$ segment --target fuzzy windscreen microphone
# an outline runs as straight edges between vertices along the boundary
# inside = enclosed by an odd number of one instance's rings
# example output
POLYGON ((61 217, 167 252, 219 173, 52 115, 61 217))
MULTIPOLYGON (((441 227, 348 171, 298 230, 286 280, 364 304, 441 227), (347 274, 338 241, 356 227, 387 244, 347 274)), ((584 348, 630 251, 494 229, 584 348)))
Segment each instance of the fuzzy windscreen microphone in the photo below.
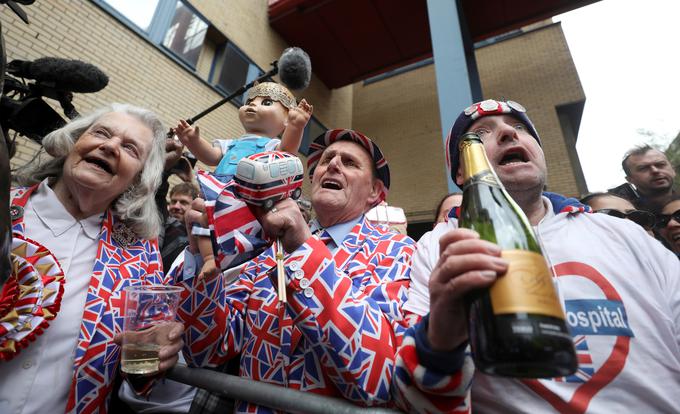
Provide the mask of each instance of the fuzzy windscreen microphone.
MULTIPOLYGON (((261 82, 269 82, 271 77, 278 73, 282 84, 291 90, 300 90, 305 88, 309 85, 311 78, 311 62, 309 56, 301 49, 297 47, 291 47, 284 50, 278 61, 274 65, 271 70, 263 74, 256 79, 231 92, 231 94, 213 105, 187 120, 188 124, 193 124, 200 119, 224 104, 241 95, 249 89, 261 82)), ((172 137, 172 130, 167 136, 172 137)))
POLYGON ((87 93, 96 92, 107 86, 109 80, 107 75, 94 65, 77 60, 72 60, 50 57, 38 58, 34 62, 27 61, 15 60, 9 63, 6 70, 11 74, 21 77, 31 79, 48 84, 58 90, 80 93, 87 93))
POLYGON ((285 49, 278 61, 279 75, 282 83, 291 90, 301 90, 306 88, 310 84, 312 70, 309 56, 301 48, 295 47, 290 47, 285 49))

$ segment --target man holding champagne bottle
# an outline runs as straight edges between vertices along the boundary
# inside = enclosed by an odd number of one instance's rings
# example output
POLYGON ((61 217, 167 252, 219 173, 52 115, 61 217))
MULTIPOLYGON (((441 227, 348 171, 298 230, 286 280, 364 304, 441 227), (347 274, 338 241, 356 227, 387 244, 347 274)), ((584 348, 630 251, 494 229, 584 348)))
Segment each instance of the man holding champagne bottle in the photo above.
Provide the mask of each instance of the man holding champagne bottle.
MULTIPOLYGON (((561 195, 543 192, 548 173, 539 135, 523 107, 516 102, 488 100, 469 106, 458 117, 449 136, 447 160, 452 178, 466 190, 460 219, 473 230, 461 228, 455 217, 422 237, 415 257, 409 299, 404 308, 425 317, 406 337, 398 355, 395 379, 395 393, 412 411, 443 412, 467 412, 473 405, 476 412, 675 412, 675 398, 680 383, 680 269, 677 259, 634 223, 604 215, 588 214, 588 208, 561 195), (508 278, 516 261, 507 251, 516 251, 529 239, 535 240, 548 265, 577 354, 578 370, 558 378, 506 378, 489 374, 520 377, 542 377, 541 372, 508 369, 479 371, 471 359, 467 339, 481 335, 479 331, 493 332, 482 345, 493 349, 510 342, 514 348, 503 350, 509 355, 529 343, 534 351, 528 359, 542 360, 546 367, 562 365, 559 346, 544 339, 553 332, 557 339, 565 334, 536 320, 536 314, 550 314, 520 307, 505 311, 495 301, 480 315, 473 304, 499 280, 508 278), (492 189, 496 177, 511 197, 507 204, 500 192, 484 189, 495 197, 483 197, 469 193, 479 175, 470 172, 470 156, 461 157, 459 144, 465 132, 472 132, 480 139, 494 175, 481 180, 492 189), (516 234, 510 219, 499 217, 496 210, 501 204, 511 213, 520 208, 535 233, 508 243, 508 234, 516 234), (507 339, 524 335, 523 341, 513 342, 507 339), (514 322, 506 326, 502 320, 511 316, 514 322), (554 361, 544 356, 554 354, 554 361)), ((507 297, 513 300, 528 293, 524 286, 507 297)), ((478 346, 474 349, 475 362, 489 349, 478 346)), ((560 320, 560 314, 553 311, 552 323, 560 320)))

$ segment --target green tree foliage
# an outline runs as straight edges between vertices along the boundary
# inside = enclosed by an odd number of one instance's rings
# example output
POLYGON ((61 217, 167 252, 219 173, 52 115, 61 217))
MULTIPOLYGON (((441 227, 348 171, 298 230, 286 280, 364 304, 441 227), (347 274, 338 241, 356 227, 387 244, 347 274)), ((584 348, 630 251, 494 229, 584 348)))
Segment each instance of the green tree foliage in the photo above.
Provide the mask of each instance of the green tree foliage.
POLYGON ((677 173, 674 185, 676 192, 680 192, 680 133, 676 137, 671 143, 665 151, 665 153, 677 173))

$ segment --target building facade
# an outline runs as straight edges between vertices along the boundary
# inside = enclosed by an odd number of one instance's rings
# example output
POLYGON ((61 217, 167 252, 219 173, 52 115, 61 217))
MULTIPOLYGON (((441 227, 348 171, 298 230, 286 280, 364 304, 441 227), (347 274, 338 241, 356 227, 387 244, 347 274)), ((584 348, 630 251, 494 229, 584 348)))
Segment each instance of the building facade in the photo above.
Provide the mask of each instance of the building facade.
MULTIPOLYGON (((584 194, 587 190, 575 147, 578 124, 585 97, 560 24, 540 25, 485 45, 478 45, 475 52, 484 98, 516 100, 525 106, 541 137, 548 165, 548 190, 572 196, 584 194)), ((446 171, 438 104, 434 64, 427 64, 417 68, 375 81, 361 82, 354 85, 353 127, 376 138, 391 164, 394 183, 389 202, 404 208, 410 223, 428 222, 432 220, 437 202, 447 193, 446 171)), ((457 115, 464 108, 450 108, 457 115)))
MULTIPOLYGON (((120 0, 61 0, 57 2, 40 1, 24 8, 31 22, 27 26, 4 6, 0 11, 8 59, 32 60, 44 56, 77 59, 94 64, 110 76, 108 87, 96 93, 75 94, 74 105, 82 113, 109 102, 126 102, 156 110, 168 127, 179 119, 191 117, 269 69, 270 65, 288 46, 268 23, 268 2, 263 0, 149 0, 142 2, 128 2, 120 0)), ((437 201, 448 192, 434 68, 430 61, 336 89, 330 89, 314 76, 309 88, 295 95, 305 98, 314 105, 314 117, 302 147, 325 128, 353 128, 378 141, 390 163, 393 182, 388 202, 405 209, 410 225, 424 229, 432 222, 437 201)), ((561 28, 559 24, 541 24, 479 45, 475 51, 484 97, 512 99, 525 105, 541 136, 549 168, 549 190, 577 197, 587 191, 575 147, 578 125, 585 98, 561 28)), ((238 102, 226 104, 198 122, 203 136, 210 139, 239 136, 242 132, 237 113, 238 102)), ((20 137, 17 154, 11 162, 17 168, 34 157, 39 145, 20 137)), ((450 108, 456 114, 464 108, 450 108)))

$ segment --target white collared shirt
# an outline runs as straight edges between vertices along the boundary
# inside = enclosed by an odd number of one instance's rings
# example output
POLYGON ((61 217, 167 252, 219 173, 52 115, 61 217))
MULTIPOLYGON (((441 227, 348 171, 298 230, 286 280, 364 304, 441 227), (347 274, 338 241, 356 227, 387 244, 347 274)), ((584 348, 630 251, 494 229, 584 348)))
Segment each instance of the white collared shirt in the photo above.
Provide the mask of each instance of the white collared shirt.
POLYGON ((24 220, 27 238, 37 241, 50 250, 57 259, 65 275, 64 292, 59 312, 45 332, 9 362, 0 362, 0 413, 6 414, 33 413, 61 413, 65 411, 73 370, 76 347, 89 284, 95 259, 103 213, 79 221, 72 217, 44 180, 31 196, 24 209, 24 220))
POLYGON ((357 223, 358 223, 363 219, 364 215, 362 214, 354 219, 341 223, 335 224, 326 228, 321 227, 320 223, 315 218, 310 225, 310 229, 314 235, 324 230, 328 233, 332 240, 333 241, 327 244, 327 248, 334 254, 338 248, 357 223))

